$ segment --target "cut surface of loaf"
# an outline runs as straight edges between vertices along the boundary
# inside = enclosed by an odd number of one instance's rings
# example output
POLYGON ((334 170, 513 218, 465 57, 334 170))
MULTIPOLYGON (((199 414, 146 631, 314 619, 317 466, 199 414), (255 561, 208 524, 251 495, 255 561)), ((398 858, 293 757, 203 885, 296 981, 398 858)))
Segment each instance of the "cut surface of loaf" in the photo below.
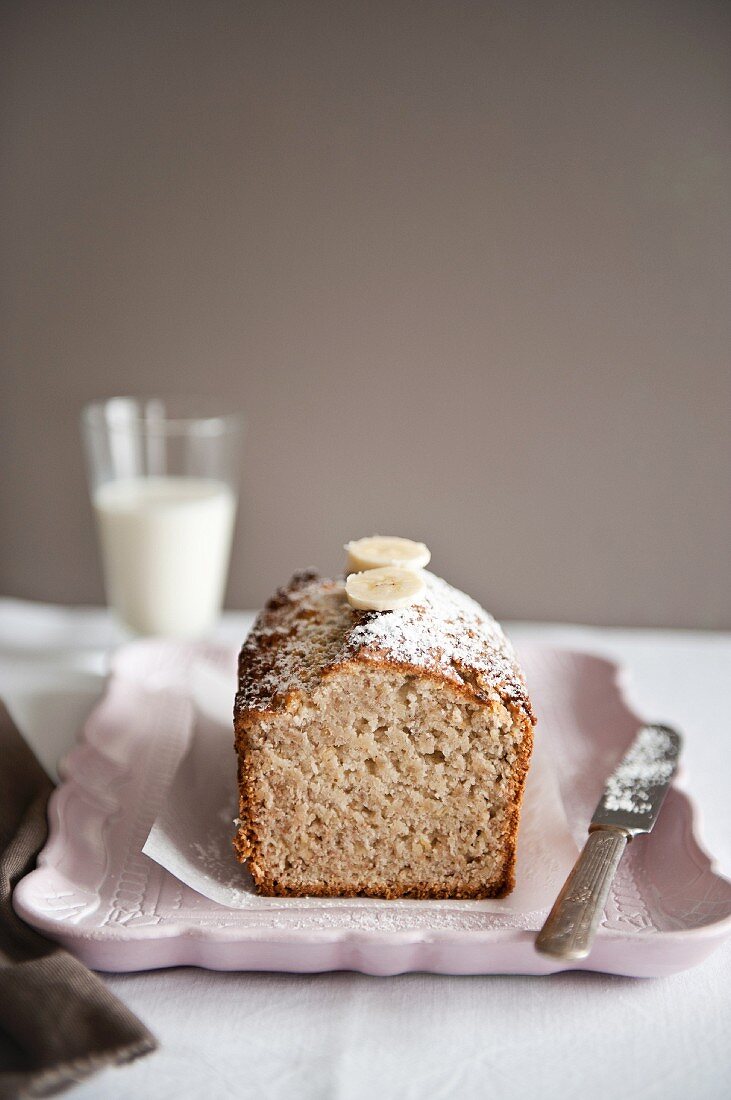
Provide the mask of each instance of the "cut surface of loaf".
POLYGON ((265 607, 241 651, 234 717, 239 769, 240 811, 235 847, 239 859, 246 860, 260 893, 278 895, 474 898, 503 896, 513 888, 517 833, 524 783, 531 753, 534 718, 525 683, 511 647, 497 623, 476 602, 427 572, 425 594, 418 604, 393 612, 357 612, 346 602, 343 583, 308 572, 297 574, 265 607))

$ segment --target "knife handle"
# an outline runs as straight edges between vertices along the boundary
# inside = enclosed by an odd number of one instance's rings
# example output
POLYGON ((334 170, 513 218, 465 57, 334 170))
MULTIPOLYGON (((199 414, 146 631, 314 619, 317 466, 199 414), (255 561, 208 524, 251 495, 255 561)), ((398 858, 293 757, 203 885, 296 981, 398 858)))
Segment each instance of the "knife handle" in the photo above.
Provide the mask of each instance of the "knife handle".
POLYGON ((604 908, 613 878, 630 837, 626 832, 615 828, 598 828, 591 831, 580 855, 557 899, 536 940, 536 949, 545 954, 564 960, 577 960, 588 956, 604 908))

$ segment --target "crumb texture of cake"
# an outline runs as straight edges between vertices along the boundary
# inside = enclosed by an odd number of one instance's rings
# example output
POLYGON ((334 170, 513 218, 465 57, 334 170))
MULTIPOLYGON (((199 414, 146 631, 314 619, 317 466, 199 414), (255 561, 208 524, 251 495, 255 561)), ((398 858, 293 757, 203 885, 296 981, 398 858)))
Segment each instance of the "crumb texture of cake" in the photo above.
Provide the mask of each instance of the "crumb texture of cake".
POLYGON ((240 812, 235 852, 247 862, 259 891, 274 896, 357 896, 435 898, 504 897, 513 887, 520 805, 532 748, 534 716, 523 677, 510 644, 497 623, 476 602, 430 573, 424 573, 426 593, 414 606, 387 612, 356 611, 346 602, 343 581, 323 579, 311 571, 297 574, 265 607, 241 651, 234 717, 239 769, 240 812))

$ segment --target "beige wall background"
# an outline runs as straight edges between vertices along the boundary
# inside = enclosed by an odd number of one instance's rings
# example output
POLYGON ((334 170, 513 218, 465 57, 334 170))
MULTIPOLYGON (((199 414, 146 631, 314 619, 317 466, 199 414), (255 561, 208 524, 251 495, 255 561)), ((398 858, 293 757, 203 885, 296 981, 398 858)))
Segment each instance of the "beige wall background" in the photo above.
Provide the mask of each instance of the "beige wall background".
POLYGON ((731 228, 730 76, 731 6, 722 2, 292 2, 19 0, 2 6, 2 443, 0 587, 8 595, 74 603, 100 601, 102 592, 77 430, 78 410, 90 398, 118 393, 210 392, 248 416, 242 500, 228 604, 254 607, 297 566, 341 567, 343 540, 372 532, 407 534, 430 543, 435 568, 504 617, 731 628, 729 471, 731 228))

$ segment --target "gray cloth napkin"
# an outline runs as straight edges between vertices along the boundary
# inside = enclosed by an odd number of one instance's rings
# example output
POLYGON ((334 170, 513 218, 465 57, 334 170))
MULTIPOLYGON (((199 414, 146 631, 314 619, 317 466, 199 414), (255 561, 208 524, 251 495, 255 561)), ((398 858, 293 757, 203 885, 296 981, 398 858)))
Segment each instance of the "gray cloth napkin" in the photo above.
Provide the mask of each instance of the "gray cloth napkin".
POLYGON ((132 1060, 157 1048, 155 1039, 137 1018, 81 962, 22 922, 12 909, 11 894, 17 882, 34 867, 36 857, 46 838, 46 803, 54 786, 22 737, 0 701, 0 1097, 51 1096, 103 1068, 132 1060))

